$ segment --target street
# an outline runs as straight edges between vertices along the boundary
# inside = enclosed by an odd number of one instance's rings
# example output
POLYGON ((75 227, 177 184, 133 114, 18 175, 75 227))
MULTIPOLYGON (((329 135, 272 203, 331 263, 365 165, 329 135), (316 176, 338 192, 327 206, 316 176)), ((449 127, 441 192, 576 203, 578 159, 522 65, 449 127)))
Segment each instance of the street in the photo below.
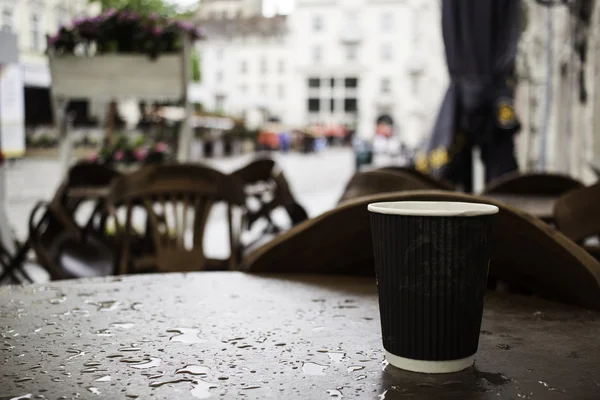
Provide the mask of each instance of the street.
MULTIPOLYGON (((283 171, 297 200, 306 210, 311 218, 334 207, 347 183, 354 171, 354 162, 352 150, 347 148, 334 148, 315 154, 304 154, 292 153, 286 154, 274 153, 273 156, 283 171)), ((23 159, 6 165, 7 192, 6 197, 6 212, 19 240, 24 240, 28 234, 28 221, 31 210, 40 199, 50 201, 60 182, 58 161, 49 159, 23 159)), ((221 257, 227 255, 227 231, 224 206, 216 206, 210 216, 204 242, 204 249, 208 256, 221 257)), ((228 173, 247 164, 255 155, 249 154, 235 157, 201 160, 206 164, 221 171, 228 173)), ((275 218, 286 218, 280 214, 275 218)))

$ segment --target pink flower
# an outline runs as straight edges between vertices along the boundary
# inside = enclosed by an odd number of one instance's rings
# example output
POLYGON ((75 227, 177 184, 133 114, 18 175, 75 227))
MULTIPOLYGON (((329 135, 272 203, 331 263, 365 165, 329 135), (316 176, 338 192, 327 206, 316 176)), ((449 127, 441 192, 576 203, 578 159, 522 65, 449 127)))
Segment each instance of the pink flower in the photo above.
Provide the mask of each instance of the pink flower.
POLYGON ((97 162, 99 158, 99 157, 97 153, 93 153, 89 156, 88 160, 91 162, 97 162))
POLYGON ((166 152, 168 149, 168 145, 164 142, 158 142, 157 144, 156 142, 154 149, 158 152, 166 152))
POLYGON ((142 161, 147 157, 148 151, 146 148, 139 148, 135 150, 135 156, 136 160, 141 161, 142 161))
POLYGON ((123 159, 124 157, 124 152, 120 150, 119 150, 115 152, 113 158, 115 159, 113 160, 119 161, 123 159))

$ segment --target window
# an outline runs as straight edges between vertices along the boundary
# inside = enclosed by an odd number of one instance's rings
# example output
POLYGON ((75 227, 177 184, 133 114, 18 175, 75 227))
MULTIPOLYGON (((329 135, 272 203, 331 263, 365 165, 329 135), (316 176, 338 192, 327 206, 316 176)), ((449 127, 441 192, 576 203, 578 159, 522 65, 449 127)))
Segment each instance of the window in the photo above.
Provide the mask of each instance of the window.
POLYGON ((335 86, 335 78, 331 78, 329 81, 331 89, 332 88, 336 87, 335 86))
POLYGON ((285 89, 284 85, 280 83, 278 86, 278 96, 281 100, 282 99, 285 97, 285 89))
POLYGON ((13 13, 11 9, 5 6, 2 10, 2 18, 0 28, 3 31, 8 32, 12 32, 13 28, 13 13))
POLYGON ((279 60, 278 67, 278 72, 281 73, 279 74, 284 73, 285 69, 285 61, 283 60, 279 60))
POLYGON ((335 99, 331 98, 333 99, 330 99, 330 111, 333 113, 335 110, 335 99))
POLYGON ((223 81, 223 72, 221 71, 217 71, 216 76, 216 81, 220 83, 221 82, 223 81))
POLYGON ((384 94, 392 92, 391 91, 391 80, 388 78, 382 78, 381 83, 381 93, 385 93, 384 94))
POLYGON ((215 108, 217 111, 221 111, 224 109, 225 97, 224 95, 216 95, 215 98, 215 108))
POLYGON ((248 68, 247 69, 248 65, 247 67, 247 61, 242 61, 240 65, 240 72, 244 74, 246 73, 248 68))
POLYGON ((393 28, 393 15, 388 12, 382 14, 381 19, 381 27, 383 32, 391 32, 393 28))
POLYGON ((308 101, 308 111, 311 112, 319 112, 320 110, 320 99, 316 98, 309 98, 308 101))
POLYGON ((265 57, 263 55, 260 60, 260 71, 262 74, 266 74, 267 70, 267 62, 265 57))
POLYGON ((358 84, 358 79, 356 78, 346 78, 344 82, 345 89, 346 88, 357 88, 358 84))
POLYGON ((348 98, 344 99, 344 111, 347 112, 356 112, 357 110, 357 99, 355 98, 348 98))
POLYGON ((384 44, 381 49, 381 54, 382 60, 386 61, 390 61, 392 58, 392 49, 390 45, 388 44, 384 44))
POLYGON ((313 49, 313 60, 316 64, 317 63, 321 62, 322 56, 322 49, 319 45, 315 45, 313 49))
POLYGON ((309 78, 308 81, 308 87, 311 88, 319 88, 320 86, 320 79, 318 78, 309 78))
POLYGON ((355 61, 357 57, 357 46, 355 45, 347 45, 346 48, 346 60, 349 61, 355 61))
POLYGON ((30 18, 30 31, 31 49, 35 51, 40 51, 40 24, 39 17, 37 13, 31 13, 30 18))
POLYGON ((323 20, 322 16, 318 15, 315 15, 313 18, 313 31, 318 32, 322 31, 323 29, 323 20))

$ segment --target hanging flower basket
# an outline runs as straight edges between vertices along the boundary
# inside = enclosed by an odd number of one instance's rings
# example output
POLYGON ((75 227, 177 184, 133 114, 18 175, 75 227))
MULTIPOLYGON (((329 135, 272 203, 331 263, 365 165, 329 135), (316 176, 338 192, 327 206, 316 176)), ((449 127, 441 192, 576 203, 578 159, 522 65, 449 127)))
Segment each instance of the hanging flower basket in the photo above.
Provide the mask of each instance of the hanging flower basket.
POLYGON ((62 26, 56 35, 47 37, 49 62, 52 79, 52 88, 54 96, 77 97, 89 98, 94 97, 113 98, 134 97, 157 98, 180 98, 183 94, 182 82, 185 62, 184 47, 186 41, 193 42, 202 36, 199 30, 191 24, 182 21, 163 18, 154 15, 144 16, 124 10, 120 11, 110 10, 97 17, 76 19, 70 28, 62 26))

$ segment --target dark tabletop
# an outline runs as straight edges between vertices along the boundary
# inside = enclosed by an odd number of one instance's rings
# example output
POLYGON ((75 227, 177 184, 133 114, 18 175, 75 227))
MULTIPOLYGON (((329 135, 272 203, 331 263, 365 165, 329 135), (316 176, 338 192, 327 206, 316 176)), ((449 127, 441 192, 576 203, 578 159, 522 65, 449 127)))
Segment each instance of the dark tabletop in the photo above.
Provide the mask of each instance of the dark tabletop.
POLYGON ((382 352, 375 279, 317 276, 256 276, 230 272, 141 276, 64 282, 22 287, 4 287, 0 289, 0 399, 31 395, 23 398, 189 399, 222 398, 328 399, 333 398, 389 399, 420 398, 495 399, 499 398, 570 399, 600 399, 600 314, 525 297, 494 293, 488 293, 479 350, 474 368, 456 374, 424 375, 400 371, 385 364, 382 352))

